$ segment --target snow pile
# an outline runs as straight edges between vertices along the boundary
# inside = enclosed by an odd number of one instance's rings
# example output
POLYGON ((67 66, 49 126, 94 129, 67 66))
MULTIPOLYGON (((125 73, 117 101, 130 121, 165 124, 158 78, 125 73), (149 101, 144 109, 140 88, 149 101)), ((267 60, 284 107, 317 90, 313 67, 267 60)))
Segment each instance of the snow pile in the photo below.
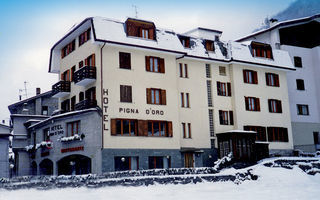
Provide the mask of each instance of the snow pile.
POLYGON ((224 167, 223 166, 228 163, 232 160, 233 156, 232 152, 231 151, 228 155, 223 157, 224 158, 219 159, 213 163, 216 165, 213 167, 213 169, 218 170, 224 167))
POLYGON ((47 148, 52 148, 52 142, 50 141, 42 141, 42 142, 35 145, 36 146, 32 145, 29 145, 25 147, 26 152, 27 151, 30 151, 34 149, 34 150, 38 150, 37 149, 46 147, 47 148))
POLYGON ((57 141, 66 142, 70 141, 74 141, 78 140, 81 141, 84 136, 83 134, 79 135, 80 134, 75 134, 75 135, 67 137, 62 137, 57 139, 57 141))

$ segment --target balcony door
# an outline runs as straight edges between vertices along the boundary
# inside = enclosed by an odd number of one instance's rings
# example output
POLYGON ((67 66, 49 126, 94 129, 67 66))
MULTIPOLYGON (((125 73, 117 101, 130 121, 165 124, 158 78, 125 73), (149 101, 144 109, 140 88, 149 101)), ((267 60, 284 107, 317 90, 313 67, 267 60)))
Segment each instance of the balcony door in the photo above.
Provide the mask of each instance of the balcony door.
POLYGON ((86 100, 93 101, 97 100, 96 99, 96 89, 97 88, 93 87, 89 89, 87 90, 86 90, 85 94, 86 100))

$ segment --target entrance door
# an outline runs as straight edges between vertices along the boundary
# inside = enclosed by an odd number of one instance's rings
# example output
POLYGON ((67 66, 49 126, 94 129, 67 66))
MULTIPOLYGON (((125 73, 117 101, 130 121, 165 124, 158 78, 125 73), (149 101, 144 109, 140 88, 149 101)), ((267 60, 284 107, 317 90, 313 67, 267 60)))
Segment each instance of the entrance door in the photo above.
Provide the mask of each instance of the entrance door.
POLYGON ((81 155, 72 155, 65 157, 60 160, 57 162, 58 168, 58 175, 76 175, 87 174, 91 173, 91 159, 88 157, 81 155))
POLYGON ((194 167, 194 157, 193 153, 185 153, 184 156, 185 167, 187 168, 191 168, 194 167))

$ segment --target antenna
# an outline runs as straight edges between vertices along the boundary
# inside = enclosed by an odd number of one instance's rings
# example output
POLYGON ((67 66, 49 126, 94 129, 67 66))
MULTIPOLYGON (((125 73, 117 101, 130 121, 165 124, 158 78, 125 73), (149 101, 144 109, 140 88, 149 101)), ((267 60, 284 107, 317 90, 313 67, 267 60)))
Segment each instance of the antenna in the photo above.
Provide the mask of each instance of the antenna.
POLYGON ((132 5, 132 6, 135 10, 135 18, 138 18, 138 14, 137 7, 136 5, 132 5))
POLYGON ((22 100, 22 96, 26 97, 24 98, 28 98, 27 95, 27 83, 29 82, 24 81, 24 89, 19 89, 19 100, 22 100), (24 92, 24 94, 20 94, 23 93, 24 92))

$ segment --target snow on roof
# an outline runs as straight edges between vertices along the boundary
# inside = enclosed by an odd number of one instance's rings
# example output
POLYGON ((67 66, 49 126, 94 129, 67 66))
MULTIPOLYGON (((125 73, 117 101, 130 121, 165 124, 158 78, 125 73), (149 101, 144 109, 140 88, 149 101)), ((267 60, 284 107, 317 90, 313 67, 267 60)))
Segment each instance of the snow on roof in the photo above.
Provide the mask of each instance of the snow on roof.
POLYGON ((272 49, 273 59, 258 57, 256 57, 252 56, 250 49, 248 44, 241 43, 237 42, 231 42, 231 45, 232 59, 236 61, 243 61, 254 64, 254 63, 260 65, 258 64, 270 65, 293 70, 295 69, 293 65, 288 52, 280 50, 274 49, 272 49))
POLYGON ((231 131, 226 131, 223 133, 251 133, 255 134, 258 132, 253 131, 239 130, 229 130, 231 131))

